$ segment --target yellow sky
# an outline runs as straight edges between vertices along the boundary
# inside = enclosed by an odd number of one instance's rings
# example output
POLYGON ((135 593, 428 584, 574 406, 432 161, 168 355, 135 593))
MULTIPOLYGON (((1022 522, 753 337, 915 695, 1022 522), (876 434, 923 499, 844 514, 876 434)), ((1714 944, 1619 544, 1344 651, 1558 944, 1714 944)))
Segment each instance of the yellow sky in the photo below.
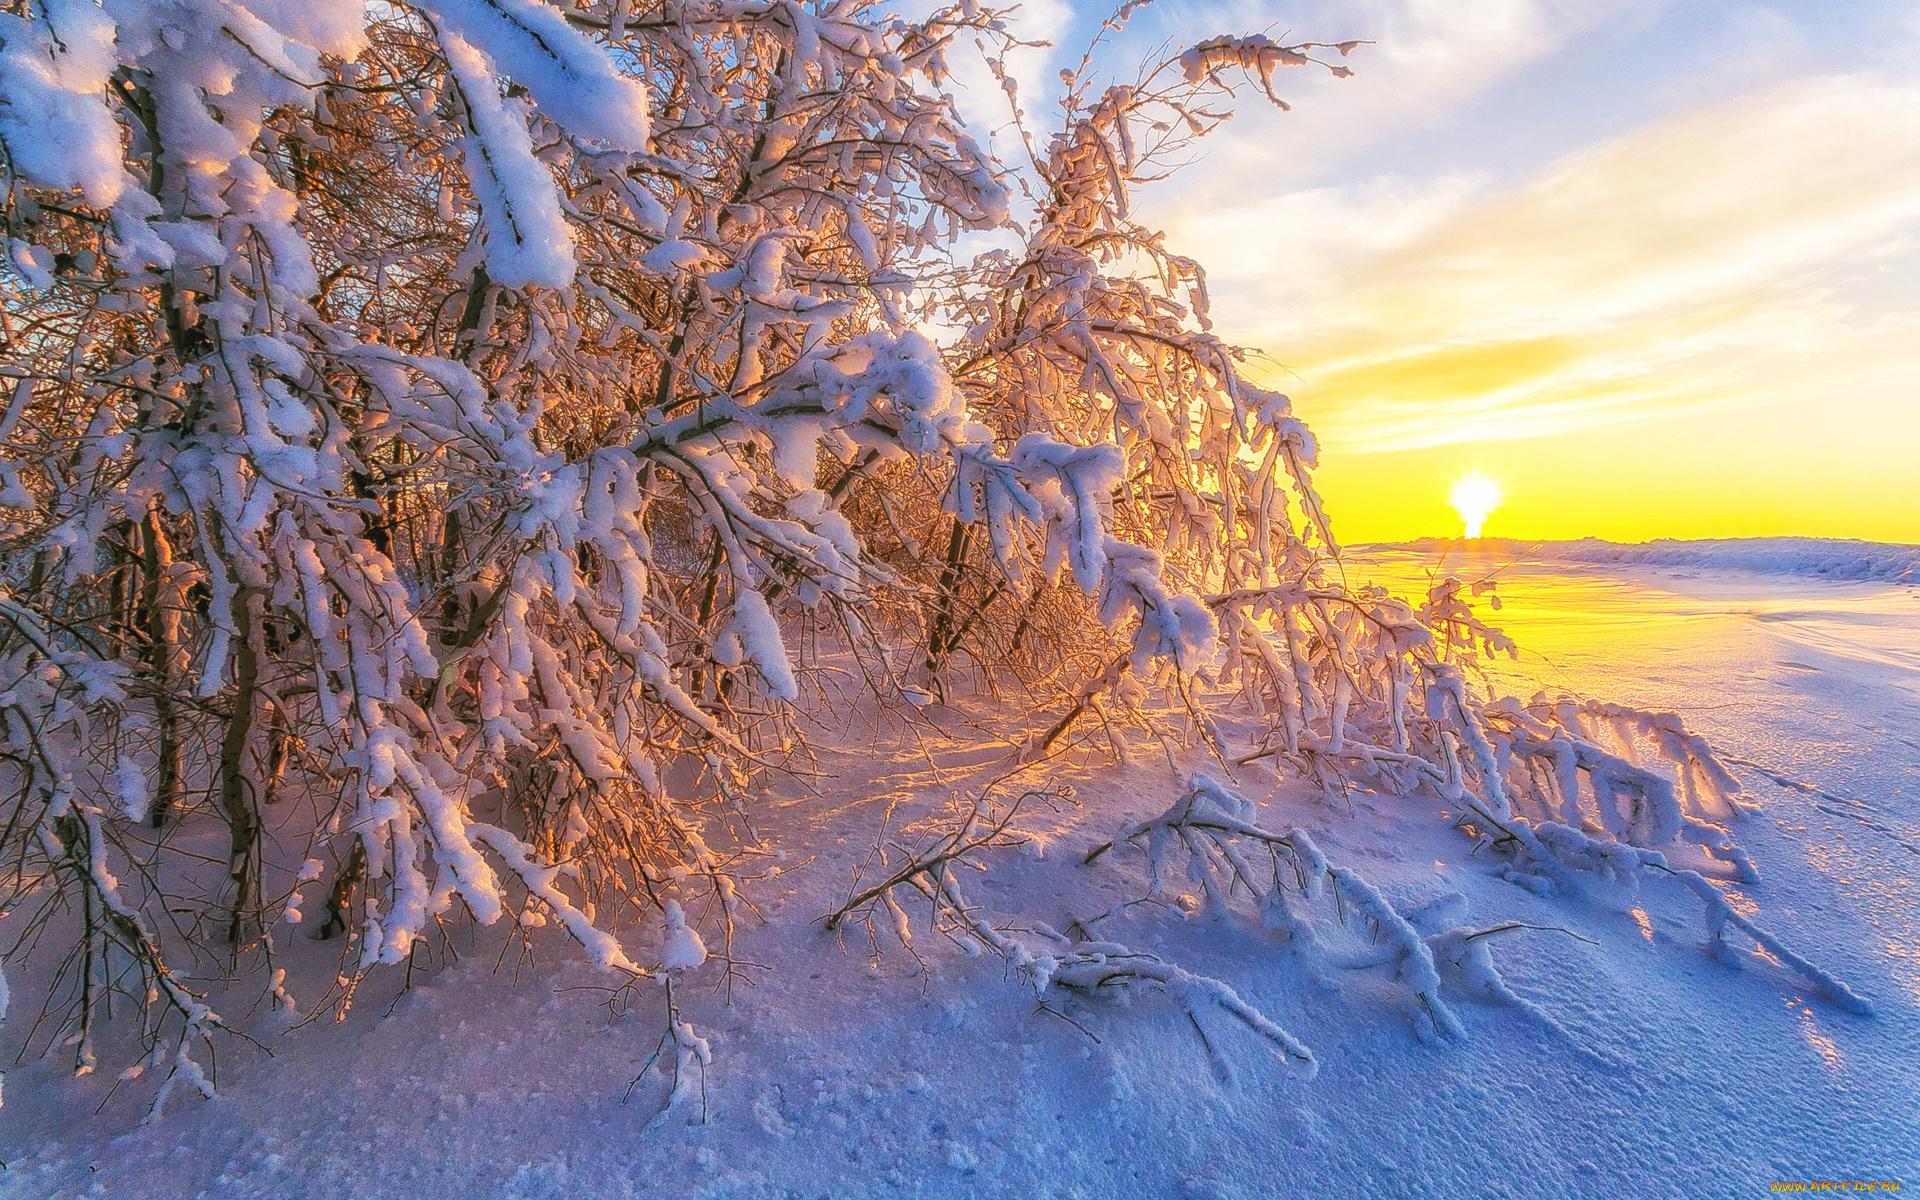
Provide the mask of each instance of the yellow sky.
POLYGON ((1796 417, 1786 405, 1752 409, 1733 422, 1722 412, 1704 412, 1568 434, 1418 449, 1357 451, 1336 444, 1324 451, 1317 479, 1342 542, 1394 541, 1460 533, 1460 520, 1446 502, 1452 482, 1476 468, 1501 482, 1505 499, 1485 524, 1489 536, 1554 539, 1594 536, 1622 542, 1668 537, 1824 536, 1911 543, 1920 539, 1920 407, 1915 404, 1896 422, 1883 422, 1872 412, 1856 413, 1849 431, 1829 430, 1799 458, 1785 450, 1796 417))

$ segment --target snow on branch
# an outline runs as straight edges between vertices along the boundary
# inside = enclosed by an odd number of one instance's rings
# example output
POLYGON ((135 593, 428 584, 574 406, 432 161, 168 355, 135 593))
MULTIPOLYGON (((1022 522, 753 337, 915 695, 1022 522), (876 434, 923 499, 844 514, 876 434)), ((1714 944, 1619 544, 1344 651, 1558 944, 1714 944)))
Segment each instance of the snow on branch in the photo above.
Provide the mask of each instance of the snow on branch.
POLYGON ((1371 884, 1351 869, 1332 867, 1304 830, 1275 835, 1258 827, 1254 802, 1203 774, 1193 776, 1178 801, 1159 817, 1127 827, 1115 841, 1096 845, 1083 859, 1088 866, 1121 844, 1131 844, 1145 853, 1150 897, 1161 896, 1178 859, 1186 861, 1185 876, 1203 890, 1208 911, 1219 920, 1231 919, 1232 897, 1244 890, 1266 929, 1282 934, 1302 950, 1318 943, 1304 907, 1328 888, 1342 919, 1359 925, 1374 944, 1383 947, 1398 982, 1407 988, 1421 1017, 1418 1028, 1460 1037, 1462 1028, 1440 996, 1440 977, 1427 943, 1371 884))
POLYGON ((1020 846, 1027 838, 1014 823, 1024 803, 1037 799, 1059 803, 1071 795, 1057 790, 1024 793, 1000 805, 989 796, 973 800, 950 826, 917 851, 896 843, 882 850, 880 865, 888 870, 879 882, 860 889, 822 920, 828 931, 838 931, 849 918, 862 924, 877 952, 876 920, 883 911, 898 942, 917 958, 907 904, 927 902, 934 931, 958 943, 970 956, 986 950, 998 957, 1013 980, 1032 991, 1044 1008, 1055 993, 1092 998, 1115 998, 1138 989, 1165 994, 1188 1020, 1222 1083, 1233 1079, 1232 1061, 1216 1033, 1209 1034, 1206 1022, 1224 1014, 1261 1038, 1292 1073, 1311 1079, 1319 1065, 1310 1050, 1221 980, 1188 972, 1153 955, 1107 941, 1067 938, 1042 925, 1026 927, 994 923, 962 893, 954 870, 982 851, 1020 846))
POLYGON ((493 77, 494 65, 459 34, 445 31, 441 38, 452 80, 457 84, 473 131, 465 140, 465 165, 487 228, 487 263, 490 275, 504 286, 563 288, 573 281, 575 269, 572 234, 561 213, 560 200, 547 167, 535 157, 525 115, 503 100, 493 77))
MULTIPOLYGON (((1309 51, 1322 48, 1336 50, 1343 58, 1365 42, 1351 41, 1334 44, 1311 42, 1281 45, 1262 33, 1240 37, 1222 36, 1200 42, 1181 53, 1178 62, 1188 84, 1197 84, 1215 72, 1235 68, 1254 74, 1269 100, 1284 110, 1292 107, 1273 93, 1272 76, 1276 69, 1284 67, 1304 67, 1315 61, 1309 51)), ((1352 75, 1352 70, 1340 64, 1323 64, 1336 77, 1344 78, 1352 75)))
POLYGON ((648 95, 643 84, 618 72, 607 52, 570 27, 562 11, 543 0, 429 0, 426 6, 444 26, 485 53, 497 71, 531 91, 540 112, 576 135, 604 143, 619 151, 646 152, 650 131, 648 95))
MULTIPOLYGON (((694 2, 641 11, 611 0, 112 4, 51 0, 0 17, 0 142, 10 343, 0 435, 0 782, 13 807, 0 846, 19 886, 96 904, 78 951, 135 966, 134 1012, 185 1083, 214 1019, 172 964, 217 953, 243 985, 290 1005, 273 943, 306 885, 326 888, 324 934, 342 937, 337 1006, 448 920, 555 926, 594 964, 634 971, 619 930, 676 905, 728 963, 764 784, 805 765, 826 713, 861 704, 928 729, 968 682, 1036 696, 1044 757, 1081 721, 1134 719, 1175 756, 1176 732, 1140 715, 1157 687, 1221 763, 1272 761, 1339 795, 1354 781, 1443 799, 1530 888, 1638 879, 1667 859, 1723 881, 1755 874, 1730 832, 1742 808, 1712 749, 1672 717, 1555 701, 1492 703, 1471 686, 1479 657, 1511 649, 1455 580, 1410 603, 1342 580, 1311 430, 1211 327, 1205 270, 1136 217, 1129 199, 1220 120, 1236 71, 1261 81, 1331 45, 1212 38, 1109 87, 1078 71, 1058 128, 1018 170, 983 150, 939 90, 951 47, 979 39, 1005 67, 1005 15, 965 3, 908 23, 845 4, 694 2), (1236 754, 1211 713, 1235 688, 1267 721, 1260 743, 1236 754), (138 880, 118 865, 140 831, 162 831, 138 880), (990 229, 1001 244, 973 258, 962 234, 990 229)), ((1224 1013, 1299 1067, 1312 1058, 1227 988, 1146 956, 993 926, 958 889, 952 866, 1015 835, 985 808, 950 842, 899 851, 902 874, 836 917, 890 915, 917 894, 949 937, 999 956, 1041 995, 1146 988, 1171 996, 1198 1030, 1224 1013)), ((1147 846, 1186 847, 1226 899, 1254 879, 1276 925, 1307 934, 1292 905, 1319 888, 1388 952, 1400 981, 1444 1030, 1433 958, 1374 889, 1294 835, 1264 836, 1226 792, 1194 784, 1185 815, 1136 832, 1147 846)), ((88 1049, 97 1002, 59 1016, 88 1049)), ((705 1062, 691 1027, 674 1052, 705 1062)))

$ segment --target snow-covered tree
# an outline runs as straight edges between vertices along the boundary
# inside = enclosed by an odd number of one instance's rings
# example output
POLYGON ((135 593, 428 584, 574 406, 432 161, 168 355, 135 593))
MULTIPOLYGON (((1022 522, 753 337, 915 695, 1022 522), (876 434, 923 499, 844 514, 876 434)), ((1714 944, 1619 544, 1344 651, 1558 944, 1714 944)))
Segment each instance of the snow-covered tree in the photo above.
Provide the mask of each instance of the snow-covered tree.
POLYGON ((1282 396, 1253 385, 1209 324, 1204 272, 1131 215, 1131 190, 1221 118, 1214 104, 1247 82, 1276 102, 1275 72, 1314 64, 1342 75, 1353 46, 1214 38, 1111 87, 1091 59, 1069 76, 1061 126, 1016 170, 983 153, 942 93, 955 42, 1007 49, 1004 16, 967 2, 909 23, 846 0, 417 0, 11 0, 0 13, 0 145, 6 248, 0 440, 0 781, 7 795, 0 849, 24 955, 53 931, 82 1069, 111 996, 131 997, 153 1062, 199 1081, 189 1049, 221 1021, 182 981, 181 958, 230 955, 279 994, 272 936, 288 924, 346 936, 345 1002, 361 972, 400 962, 443 915, 561 924, 597 964, 639 973, 618 935, 631 916, 702 895, 716 956, 726 959, 757 783, 800 750, 820 653, 852 661, 872 703, 913 707, 943 698, 957 669, 1014 670, 1060 703, 1027 752, 1047 755, 1084 715, 1158 685, 1178 692, 1217 757, 1279 757, 1331 786, 1357 772, 1433 789, 1516 832, 1516 872, 1547 879, 1590 851, 1531 828, 1577 830, 1582 777, 1614 843, 1647 850, 1687 837, 1728 857, 1726 777, 1686 731, 1635 714, 1486 703, 1467 688, 1459 644, 1498 639, 1452 591, 1417 609, 1327 573, 1337 548, 1311 481, 1316 443, 1282 396), (1205 713, 1220 683, 1238 684, 1274 715, 1268 746, 1228 747, 1205 713), (1602 735, 1650 741, 1680 767, 1674 781, 1602 746, 1602 735), (310 841, 304 868, 278 876, 262 854, 266 829, 310 841), (973 233, 999 238, 1000 250, 962 257, 973 233))

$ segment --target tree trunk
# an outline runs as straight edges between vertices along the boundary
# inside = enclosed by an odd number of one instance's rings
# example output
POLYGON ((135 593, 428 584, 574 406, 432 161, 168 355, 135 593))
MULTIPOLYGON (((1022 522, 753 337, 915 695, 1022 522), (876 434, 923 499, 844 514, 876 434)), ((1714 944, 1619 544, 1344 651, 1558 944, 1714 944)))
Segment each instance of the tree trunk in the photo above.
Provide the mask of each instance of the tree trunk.
POLYGON ((257 858, 259 816, 255 783, 247 776, 246 757, 256 710, 262 635, 260 620, 265 594, 261 589, 244 587, 234 594, 231 610, 235 626, 235 668, 236 692, 221 748, 219 770, 220 807, 230 830, 229 877, 232 888, 228 945, 238 947, 247 916, 259 906, 260 885, 257 858))
POLYGON ((929 628, 924 669, 927 683, 944 699, 944 688, 939 677, 944 668, 953 637, 958 600, 956 590, 964 572, 965 560, 972 526, 956 517, 951 531, 943 568, 938 580, 934 616, 929 628))
POLYGON ((144 658, 153 684, 157 750, 155 793, 149 810, 152 827, 159 829, 177 806, 180 789, 181 747, 173 696, 174 675, 181 618, 172 586, 173 555, 157 507, 149 509, 142 523, 142 569, 145 577, 140 603, 140 621, 145 633, 144 658))

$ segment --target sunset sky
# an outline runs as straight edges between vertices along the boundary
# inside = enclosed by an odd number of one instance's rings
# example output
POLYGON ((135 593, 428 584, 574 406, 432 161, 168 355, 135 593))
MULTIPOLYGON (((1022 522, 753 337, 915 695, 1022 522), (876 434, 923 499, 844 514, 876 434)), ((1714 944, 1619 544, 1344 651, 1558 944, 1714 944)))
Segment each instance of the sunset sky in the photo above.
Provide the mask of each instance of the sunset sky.
MULTIPOLYGON (((1887 0, 1834 4, 1627 0, 1358 0, 1284 5, 1163 3, 1144 9, 1105 60, 1110 66, 1219 32, 1378 42, 1353 54, 1351 80, 1294 70, 1277 81, 1295 111, 1281 114, 1247 93, 1238 117, 1184 173, 1140 198, 1150 218, 1209 267, 1220 331, 1272 353, 1259 374, 1287 392, 1324 441, 1321 481, 1343 541, 1383 540, 1460 531, 1446 498, 1452 482, 1475 468, 1501 482, 1506 496, 1486 532, 1508 537, 1705 537, 1802 534, 1920 543, 1920 10, 1887 0)), ((1055 40, 1017 65, 1023 79, 1044 83, 1073 62, 1104 9, 1045 1, 1023 9, 1023 31, 1055 40)), ((1036 125, 1051 105, 1028 90, 1036 125)))

